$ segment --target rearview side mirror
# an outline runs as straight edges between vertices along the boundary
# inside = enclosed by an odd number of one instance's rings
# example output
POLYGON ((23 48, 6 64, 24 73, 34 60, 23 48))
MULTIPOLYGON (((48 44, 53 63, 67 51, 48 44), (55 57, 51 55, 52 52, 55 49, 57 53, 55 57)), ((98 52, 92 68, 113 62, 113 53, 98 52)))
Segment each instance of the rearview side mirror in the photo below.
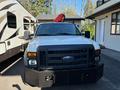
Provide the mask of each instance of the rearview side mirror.
POLYGON ((27 40, 31 38, 30 33, 30 31, 26 30, 24 33, 24 39, 27 40))
POLYGON ((85 36, 86 38, 90 38, 90 31, 85 31, 85 36))
POLYGON ((80 28, 80 25, 76 24, 75 23, 76 27, 80 28))

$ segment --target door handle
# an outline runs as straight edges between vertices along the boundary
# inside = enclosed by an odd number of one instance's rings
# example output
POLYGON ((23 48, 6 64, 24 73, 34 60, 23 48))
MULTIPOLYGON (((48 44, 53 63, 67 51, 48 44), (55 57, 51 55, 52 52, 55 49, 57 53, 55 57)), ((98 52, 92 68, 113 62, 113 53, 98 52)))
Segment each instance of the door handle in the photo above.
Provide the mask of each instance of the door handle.
POLYGON ((7 43, 8 46, 11 44, 9 40, 7 43))

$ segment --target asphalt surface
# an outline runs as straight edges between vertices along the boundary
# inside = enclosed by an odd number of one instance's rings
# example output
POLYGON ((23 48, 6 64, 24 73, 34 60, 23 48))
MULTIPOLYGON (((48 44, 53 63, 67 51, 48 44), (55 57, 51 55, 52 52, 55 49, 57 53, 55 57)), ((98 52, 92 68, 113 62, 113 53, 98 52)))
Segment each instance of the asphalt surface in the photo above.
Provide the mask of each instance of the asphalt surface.
MULTIPOLYGON (((65 86, 55 87, 43 89, 42 90, 120 90, 120 61, 118 60, 113 59, 107 56, 102 55, 101 60, 102 63, 103 61, 105 65, 104 70, 104 75, 102 79, 100 80, 95 84, 91 84, 83 85, 85 84, 74 86, 65 86)), ((41 89, 37 87, 32 87, 28 85, 25 85, 22 80, 21 76, 23 75, 24 69, 23 64, 23 60, 22 60, 19 62, 10 69, 2 76, 0 76, 0 90, 41 90, 41 89)))

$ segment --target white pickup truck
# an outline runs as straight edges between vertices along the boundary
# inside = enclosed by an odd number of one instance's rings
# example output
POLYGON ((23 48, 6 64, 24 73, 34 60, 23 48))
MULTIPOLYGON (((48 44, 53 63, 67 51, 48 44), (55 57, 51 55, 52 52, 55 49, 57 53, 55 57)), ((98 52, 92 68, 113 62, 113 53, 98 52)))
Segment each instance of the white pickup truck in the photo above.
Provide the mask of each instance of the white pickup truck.
MULTIPOLYGON (((33 86, 44 87, 48 87, 60 85, 69 85, 76 84, 93 82, 97 82, 103 75, 103 69, 104 65, 100 62, 100 56, 101 52, 99 44, 98 44, 94 41, 88 38, 85 38, 80 31, 76 26, 76 25, 68 23, 56 23, 53 22, 49 23, 44 23, 39 25, 36 31, 33 39, 29 44, 25 52, 24 57, 25 70, 24 77, 24 81, 29 84, 33 86)), ((89 32, 85 33, 85 37, 89 37, 89 32)))

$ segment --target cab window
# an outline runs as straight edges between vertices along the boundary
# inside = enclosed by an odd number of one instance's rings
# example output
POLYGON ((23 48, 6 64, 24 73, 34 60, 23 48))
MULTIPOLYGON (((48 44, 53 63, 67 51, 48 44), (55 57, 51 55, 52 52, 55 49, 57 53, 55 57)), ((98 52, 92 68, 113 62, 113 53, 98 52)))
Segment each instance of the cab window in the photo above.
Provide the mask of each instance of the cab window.
POLYGON ((29 21, 28 20, 24 18, 23 20, 24 24, 24 30, 29 30, 29 21))

